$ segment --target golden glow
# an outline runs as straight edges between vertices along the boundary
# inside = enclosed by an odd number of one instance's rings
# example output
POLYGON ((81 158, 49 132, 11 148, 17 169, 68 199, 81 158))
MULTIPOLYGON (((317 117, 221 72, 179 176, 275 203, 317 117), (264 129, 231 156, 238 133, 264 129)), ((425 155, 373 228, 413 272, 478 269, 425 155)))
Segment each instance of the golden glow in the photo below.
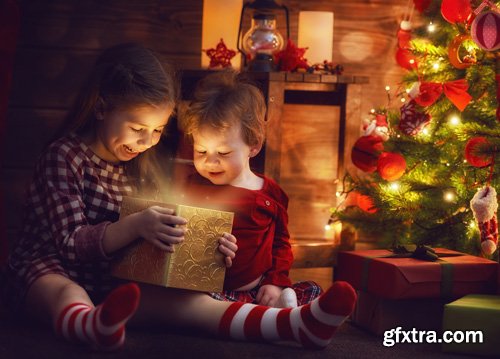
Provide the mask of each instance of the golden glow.
POLYGON ((401 98, 401 100, 399 100, 403 103, 407 101, 406 100, 405 98, 401 98))
POLYGON ((390 91, 390 86, 385 86, 385 90, 388 91, 390 91))
POLYGON ((437 62, 433 64, 433 69, 435 70, 439 70, 440 64, 439 66, 439 62, 438 64, 437 62))
POLYGON ((436 25, 432 23, 432 20, 427 27, 427 31, 430 33, 431 33, 435 32, 436 28, 436 25))

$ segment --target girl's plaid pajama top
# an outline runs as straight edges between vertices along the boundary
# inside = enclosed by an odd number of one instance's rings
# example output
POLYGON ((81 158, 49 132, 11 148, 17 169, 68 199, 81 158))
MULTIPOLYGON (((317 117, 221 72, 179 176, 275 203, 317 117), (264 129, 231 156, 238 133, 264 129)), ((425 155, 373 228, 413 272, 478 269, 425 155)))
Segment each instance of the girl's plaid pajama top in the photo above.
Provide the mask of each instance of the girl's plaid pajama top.
POLYGON ((51 144, 40 158, 36 166, 32 183, 28 190, 24 211, 23 226, 19 238, 13 245, 6 273, 9 299, 18 304, 23 301, 29 287, 36 279, 45 274, 54 273, 66 276, 78 283, 93 296, 101 297, 114 286, 113 281, 109 274, 109 258, 103 251, 103 237, 107 225, 118 219, 123 195, 130 194, 132 190, 122 164, 113 164, 100 159, 77 135, 69 135, 51 144))

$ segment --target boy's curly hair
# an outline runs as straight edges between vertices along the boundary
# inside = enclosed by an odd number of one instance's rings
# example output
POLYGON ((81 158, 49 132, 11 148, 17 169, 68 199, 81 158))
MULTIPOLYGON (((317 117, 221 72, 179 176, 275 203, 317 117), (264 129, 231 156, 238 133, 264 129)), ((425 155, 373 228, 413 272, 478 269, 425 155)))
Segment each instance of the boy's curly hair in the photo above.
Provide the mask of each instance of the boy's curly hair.
POLYGON ((216 129, 223 130, 235 125, 241 125, 241 131, 244 142, 249 146, 262 145, 265 137, 265 126, 266 104, 262 93, 256 86, 247 80, 239 73, 235 71, 222 71, 206 76, 197 84, 192 101, 187 110, 181 114, 181 129, 189 136, 201 126, 211 126, 216 129))

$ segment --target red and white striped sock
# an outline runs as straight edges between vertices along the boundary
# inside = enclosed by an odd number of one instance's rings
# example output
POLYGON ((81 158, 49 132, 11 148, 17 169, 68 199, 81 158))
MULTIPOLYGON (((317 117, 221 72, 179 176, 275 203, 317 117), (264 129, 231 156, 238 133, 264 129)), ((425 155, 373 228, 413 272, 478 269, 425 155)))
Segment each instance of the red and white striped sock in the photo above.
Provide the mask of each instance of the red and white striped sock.
POLYGON ((307 348, 317 349, 326 347, 331 340, 336 330, 347 318, 353 311, 356 300, 356 293, 348 282, 337 281, 322 295, 310 303, 296 308, 274 308, 239 302, 232 303, 223 315, 219 327, 219 331, 222 336, 238 340, 269 341, 295 341, 307 348))
POLYGON ((61 312, 55 325, 56 334, 69 340, 78 342, 89 343, 98 349, 105 350, 113 350, 117 349, 123 345, 125 337, 125 324, 135 312, 138 306, 140 295, 139 287, 134 283, 130 283, 119 287, 112 291, 107 297, 102 304, 94 308, 84 303, 74 303, 69 305, 61 312))

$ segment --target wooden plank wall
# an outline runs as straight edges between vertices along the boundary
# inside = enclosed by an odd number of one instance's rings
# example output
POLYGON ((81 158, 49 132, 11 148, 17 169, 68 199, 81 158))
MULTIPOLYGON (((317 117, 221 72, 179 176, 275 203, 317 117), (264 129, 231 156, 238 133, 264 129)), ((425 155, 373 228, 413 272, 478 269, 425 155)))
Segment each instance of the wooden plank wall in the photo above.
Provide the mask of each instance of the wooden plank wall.
MULTIPOLYGON (((337 176, 337 164, 338 126, 339 116, 338 107, 326 106, 310 106, 285 104, 283 111, 281 178, 281 184, 290 197, 289 212, 290 221, 289 228, 293 239, 320 242, 323 238, 331 239, 334 233, 323 229, 330 215, 330 208, 336 201, 335 193, 337 188, 334 182, 337 176)), ((395 1, 309 1, 291 0, 286 3, 290 7, 291 38, 297 40, 299 11, 334 11, 334 27, 333 62, 343 64, 346 74, 350 74, 370 77, 370 84, 361 86, 361 96, 360 101, 361 113, 367 115, 372 107, 387 106, 387 100, 384 89, 387 84, 394 88, 404 72, 395 64, 394 55, 396 43, 396 32, 407 2, 403 0, 395 1)), ((358 138, 362 118, 357 118, 357 124, 347 123, 345 151, 349 153, 354 141, 358 138)), ((351 98, 359 89, 348 92, 348 100, 352 104, 356 99, 351 98)), ((355 167, 350 163, 346 163, 347 169, 351 170, 355 167)))
MULTIPOLYGON (((158 51, 179 68, 197 69, 200 63, 202 0, 135 0, 131 1, 113 0, 100 1, 94 0, 20 0, 22 24, 13 77, 13 85, 7 119, 6 137, 2 142, 3 166, 0 180, 5 196, 8 229, 11 234, 19 224, 21 204, 25 185, 29 182, 34 162, 45 144, 53 135, 65 114, 95 58, 102 49, 121 42, 138 41, 158 51)), ((335 12, 333 59, 344 66, 346 74, 370 76, 370 84, 363 87, 361 102, 363 113, 367 113, 372 107, 387 103, 383 88, 388 84, 394 86, 400 79, 402 72, 394 63, 395 36, 399 21, 406 5, 407 0, 346 0, 342 1, 324 0, 285 0, 284 4, 290 8, 291 20, 291 37, 296 41, 298 14, 300 10, 326 10, 335 12)), ((327 116, 333 116, 330 130, 334 130, 336 113, 332 112, 327 116)), ((285 132, 291 126, 301 126, 293 121, 284 125, 285 132)), ((326 134, 317 141, 330 142, 330 138, 326 134)), ((292 107, 286 107, 285 112, 295 111, 292 107)), ((321 160, 322 154, 313 155, 321 160)), ((322 111, 319 107, 310 111, 322 111)))

